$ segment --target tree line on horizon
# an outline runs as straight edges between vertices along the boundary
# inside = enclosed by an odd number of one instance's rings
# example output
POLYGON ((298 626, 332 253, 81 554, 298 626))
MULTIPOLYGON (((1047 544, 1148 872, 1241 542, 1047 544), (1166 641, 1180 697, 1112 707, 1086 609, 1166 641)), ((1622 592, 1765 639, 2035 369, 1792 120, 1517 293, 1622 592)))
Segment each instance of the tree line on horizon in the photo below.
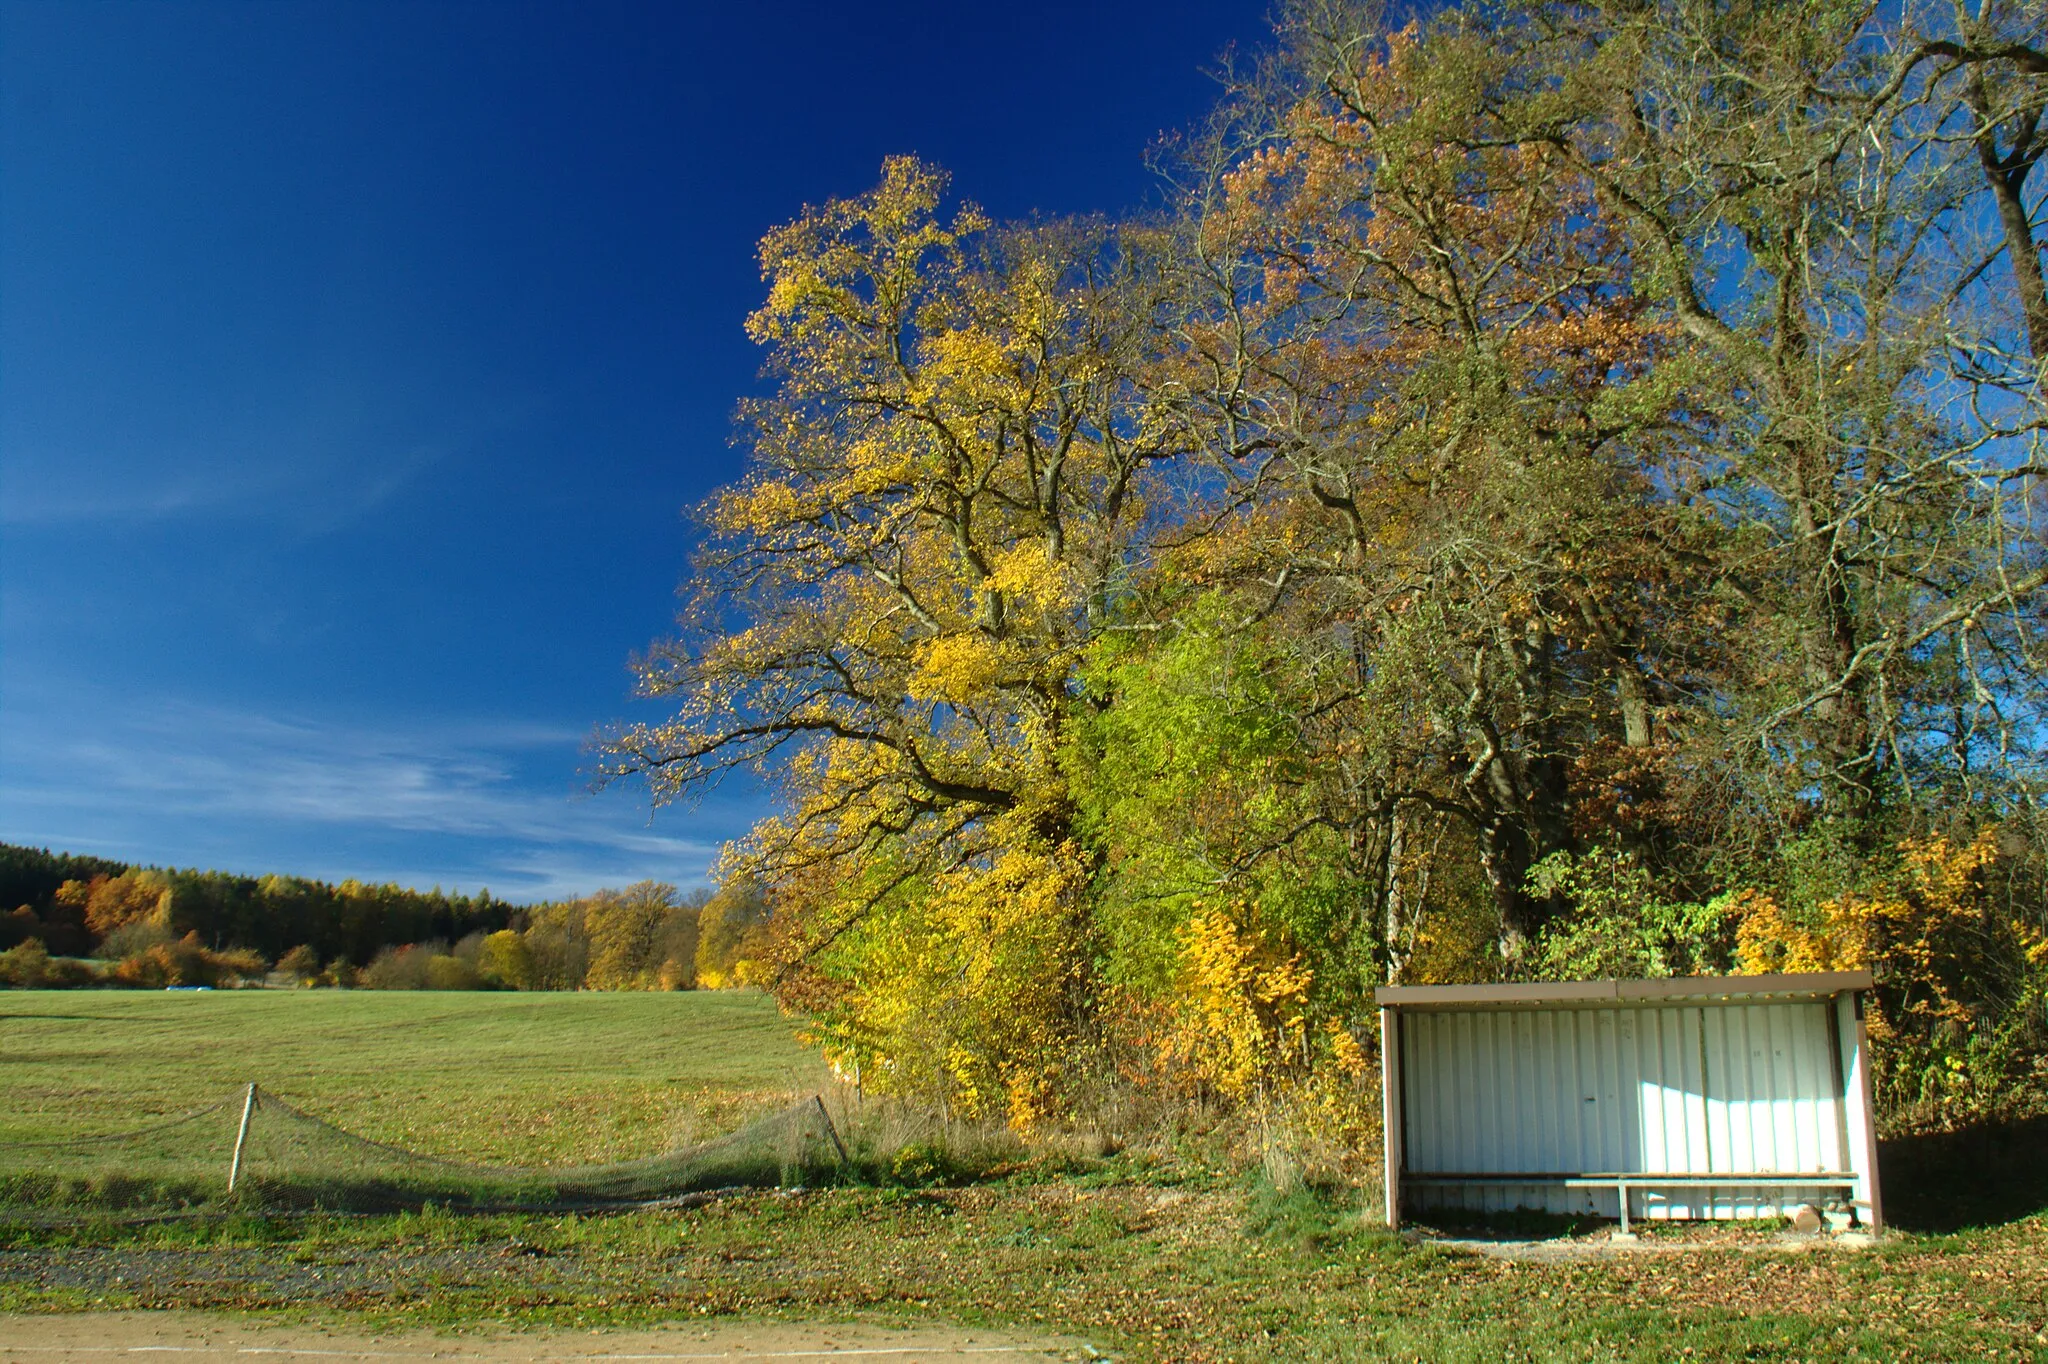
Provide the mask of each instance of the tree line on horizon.
POLYGON ((684 989, 748 983, 766 913, 759 893, 746 886, 684 893, 657 881, 529 906, 512 905, 483 890, 469 896, 366 883, 135 866, 110 860, 0 844, 0 900, 17 906, 0 917, 0 986, 146 986, 234 984, 280 976, 289 983, 377 989, 684 989))
POLYGON ((146 867, 99 858, 0 843, 0 906, 0 950, 35 937, 55 956, 92 956, 109 934, 138 922, 153 922, 182 936, 194 932, 208 949, 246 948, 272 960, 299 944, 309 944, 325 958, 345 957, 364 964, 384 947, 432 938, 454 939, 477 929, 494 930, 509 924, 516 907, 483 890, 469 896, 348 880, 336 883, 283 875, 250 876, 212 870, 146 867))
POLYGON ((746 884, 681 893, 671 884, 647 881, 582 897, 538 904, 516 911, 511 925, 494 932, 475 931, 452 943, 439 939, 386 948, 359 972, 345 963, 322 963, 309 948, 286 954, 278 968, 298 983, 378 989, 623 990, 680 990, 729 988, 757 983, 768 908, 758 890, 746 884))
POLYGON ((723 864, 771 903, 761 975, 869 1085, 1026 1126, 1075 1114, 1131 1084, 1239 1104, 1338 1101, 1368 1064, 1378 983, 1870 967, 1886 1121, 1941 1124, 2048 1099, 2048 544, 2048 301, 2040 262, 2048 13, 2041 0, 1875 7, 1781 0, 1511 0, 1394 24, 1370 4, 1293 0, 1271 50, 1226 72, 1213 118, 1158 151, 1164 208, 1128 217, 995 222, 921 160, 891 158, 871 191, 809 208, 760 243, 766 299, 748 321, 773 391, 740 409, 748 474, 710 497, 677 631, 634 664, 671 717, 604 735, 605 776, 644 782, 656 803, 693 798, 736 769, 761 773, 782 799, 723 864))

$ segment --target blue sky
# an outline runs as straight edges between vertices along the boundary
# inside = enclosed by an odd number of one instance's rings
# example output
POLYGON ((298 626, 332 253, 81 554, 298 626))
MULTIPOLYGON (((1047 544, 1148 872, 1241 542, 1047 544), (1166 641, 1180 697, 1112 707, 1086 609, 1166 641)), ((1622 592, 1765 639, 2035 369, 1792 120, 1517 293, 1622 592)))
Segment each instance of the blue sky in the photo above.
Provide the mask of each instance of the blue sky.
POLYGON ((867 188, 885 155, 913 151, 953 170, 956 188, 1001 216, 1130 209, 1154 193, 1141 156, 1157 133, 1198 121, 1215 94, 1203 71, 1229 43, 1256 48, 1268 33, 1259 3, 877 5, 0 3, 0 839, 141 861, 490 889, 520 901, 653 877, 692 885, 759 810, 759 793, 730 787, 695 806, 650 811, 639 789, 585 792, 583 744, 595 726, 635 714, 624 662, 666 627, 689 547, 681 510, 741 470, 728 419, 761 360, 740 329, 760 290, 753 243, 805 204, 867 188))

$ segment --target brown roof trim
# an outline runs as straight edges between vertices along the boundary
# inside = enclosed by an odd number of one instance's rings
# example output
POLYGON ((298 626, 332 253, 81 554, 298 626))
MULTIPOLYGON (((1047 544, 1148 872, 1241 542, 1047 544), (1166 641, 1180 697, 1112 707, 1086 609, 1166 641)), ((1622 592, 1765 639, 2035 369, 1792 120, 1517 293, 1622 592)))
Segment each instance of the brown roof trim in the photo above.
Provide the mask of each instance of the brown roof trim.
POLYGON ((1470 985, 1384 986, 1375 992, 1379 1006, 1399 1008, 1492 1005, 1600 1004, 1687 999, 1743 999, 1825 995, 1872 988, 1872 975, 1866 970, 1741 976, 1470 985))

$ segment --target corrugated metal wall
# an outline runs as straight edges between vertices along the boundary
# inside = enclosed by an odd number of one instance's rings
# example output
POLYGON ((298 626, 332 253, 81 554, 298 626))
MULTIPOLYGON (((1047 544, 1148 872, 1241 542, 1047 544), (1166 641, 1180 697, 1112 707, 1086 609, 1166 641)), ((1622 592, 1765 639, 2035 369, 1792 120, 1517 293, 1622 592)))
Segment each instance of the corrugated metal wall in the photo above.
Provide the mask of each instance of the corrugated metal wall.
MULTIPOLYGON (((1617 1173, 1766 1175, 1848 1170, 1840 1043, 1830 1002, 1786 1002, 1597 1008, 1406 1010, 1400 1018, 1406 1199, 1412 1207, 1455 1207, 1491 1211, 1521 1208, 1618 1216, 1616 1192, 1536 1184, 1444 1186, 1420 1182, 1431 1175, 1532 1173, 1552 1176, 1617 1173)), ((1779 1212, 1840 1194, 1815 1188, 1759 1189, 1711 1187, 1636 1192, 1633 1216, 1727 1217, 1779 1212)))

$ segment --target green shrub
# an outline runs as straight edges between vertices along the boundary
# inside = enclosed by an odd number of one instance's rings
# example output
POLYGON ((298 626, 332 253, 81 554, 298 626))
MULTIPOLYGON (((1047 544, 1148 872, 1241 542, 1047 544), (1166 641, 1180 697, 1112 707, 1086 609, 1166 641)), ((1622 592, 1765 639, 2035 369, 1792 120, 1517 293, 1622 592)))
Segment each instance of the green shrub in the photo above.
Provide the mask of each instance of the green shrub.
POLYGON ((104 979, 100 971, 89 962, 75 958, 57 957, 51 958, 42 984, 44 989, 60 989, 79 988, 104 984, 104 979))
POLYGON ((0 952, 0 986, 29 989, 42 988, 50 972, 51 959, 41 938, 32 938, 5 952, 0 952))
POLYGON ((1532 868, 1527 882, 1532 894, 1565 900, 1571 907, 1545 928, 1537 948, 1534 973, 1547 979, 1654 978, 1725 973, 1729 969, 1738 915, 1733 894, 1702 903, 1671 901, 1659 893, 1651 870, 1632 854, 1596 846, 1581 854, 1555 853, 1532 868))
POLYGON ((441 956, 437 955, 428 960, 425 976, 425 988, 433 990, 474 990, 483 988, 484 981, 474 966, 454 955, 441 956))
POLYGON ((481 943, 478 958, 478 972, 486 984, 506 989, 533 989, 535 973, 533 953, 523 934, 515 930, 507 929, 487 936, 481 943))
POLYGON ((287 952, 278 960, 277 969, 297 983, 307 986, 316 983, 322 969, 317 951, 308 944, 301 944, 287 952))
POLYGON ((953 1174, 952 1163, 946 1150, 937 1143, 924 1142, 905 1145, 896 1152, 890 1163, 890 1176, 894 1181, 907 1187, 921 1187, 945 1183, 953 1174))

